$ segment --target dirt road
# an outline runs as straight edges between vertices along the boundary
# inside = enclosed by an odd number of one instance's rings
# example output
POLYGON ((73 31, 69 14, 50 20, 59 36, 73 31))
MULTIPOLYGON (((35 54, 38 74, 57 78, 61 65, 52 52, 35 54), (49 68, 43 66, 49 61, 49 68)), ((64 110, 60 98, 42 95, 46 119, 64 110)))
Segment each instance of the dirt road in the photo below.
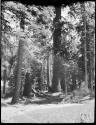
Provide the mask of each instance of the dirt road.
MULTIPOLYGON (((22 109, 21 112, 19 108, 18 109, 14 108, 16 110, 15 114, 16 115, 10 118, 10 119, 5 122, 8 123, 72 123, 77 122, 77 124, 80 119, 80 113, 85 113, 90 114, 92 119, 94 120, 94 101, 90 101, 90 103, 82 104, 59 104, 55 105, 57 104, 41 105, 42 106, 29 105, 25 106, 27 110, 22 109), (16 114, 17 111, 17 116, 16 114), (28 106, 28 110, 27 108, 28 106)), ((3 116, 2 115, 2 114, 4 110, 2 110, 1 114, 1 118, 4 120, 3 116)), ((12 108, 10 106, 10 108, 9 112, 11 113, 12 108)), ((8 109, 7 112, 8 114, 8 109)))

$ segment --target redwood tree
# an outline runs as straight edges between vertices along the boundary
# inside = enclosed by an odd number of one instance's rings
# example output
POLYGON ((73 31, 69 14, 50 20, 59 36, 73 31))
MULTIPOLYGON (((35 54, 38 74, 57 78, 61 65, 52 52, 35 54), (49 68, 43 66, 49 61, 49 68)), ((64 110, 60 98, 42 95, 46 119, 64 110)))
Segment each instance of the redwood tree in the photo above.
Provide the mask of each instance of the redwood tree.
POLYGON ((61 80, 59 76, 60 76, 60 71, 59 73, 60 68, 59 59, 57 55, 59 54, 61 42, 61 27, 60 23, 61 15, 61 7, 59 6, 58 8, 56 5, 55 9, 56 15, 54 19, 53 24, 55 28, 53 35, 53 49, 54 53, 53 60, 53 73, 52 86, 52 90, 53 92, 57 91, 61 91, 61 80))
MULTIPOLYGON (((23 59, 23 55, 24 51, 23 53, 24 47, 24 42, 21 38, 19 41, 18 54, 17 65, 16 74, 15 79, 16 77, 15 82, 15 88, 12 100, 12 104, 18 103, 20 95, 21 82, 21 78, 22 66, 23 59)), ((24 32, 24 16, 22 12, 21 13, 21 19, 20 23, 20 27, 24 32)))
POLYGON ((6 85, 7 77, 7 73, 6 69, 4 69, 3 74, 3 93, 5 97, 6 91, 6 85))
POLYGON ((86 38, 86 31, 87 33, 86 28, 86 16, 85 7, 85 3, 82 3, 81 6, 82 13, 82 17, 84 24, 84 39, 85 37, 84 42, 84 56, 85 70, 85 83, 88 88, 88 79, 87 66, 87 52, 86 48, 87 50, 86 45, 86 41, 87 43, 86 38))
POLYGON ((48 52, 47 61, 47 80, 48 90, 50 93, 51 89, 50 91, 52 84, 52 51, 50 52, 48 52))

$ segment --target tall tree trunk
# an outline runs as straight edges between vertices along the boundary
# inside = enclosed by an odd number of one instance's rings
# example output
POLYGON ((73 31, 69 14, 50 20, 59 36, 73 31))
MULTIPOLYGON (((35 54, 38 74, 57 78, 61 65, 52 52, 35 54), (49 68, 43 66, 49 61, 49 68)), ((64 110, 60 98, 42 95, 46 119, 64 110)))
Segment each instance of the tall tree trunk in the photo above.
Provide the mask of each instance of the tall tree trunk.
POLYGON ((50 91, 50 82, 49 84, 50 80, 50 61, 49 57, 49 53, 48 51, 47 60, 47 81, 48 91, 50 91))
MULTIPOLYGON (((92 57, 91 57, 92 55, 91 55, 91 49, 89 44, 89 50, 87 54, 88 55, 88 64, 87 65, 88 65, 88 77, 89 79, 88 79, 88 87, 89 89, 92 89, 92 64, 91 64, 92 63, 92 57)), ((90 43, 89 43, 90 44, 90 43)), ((88 47, 87 47, 88 48, 88 47)))
POLYGON ((66 71, 67 71, 65 66, 65 98, 67 95, 67 86, 66 79, 67 75, 66 77, 66 71))
POLYGON ((81 4, 82 14, 84 16, 82 16, 84 23, 84 31, 85 37, 84 35, 85 39, 84 48, 84 52, 85 56, 84 54, 85 66, 85 83, 88 88, 88 79, 87 66, 87 57, 86 44, 86 18, 85 5, 84 3, 81 4))
POLYGON ((93 59, 94 57, 93 61, 94 59, 93 63, 94 61, 93 66, 93 82, 94 80, 93 84, 94 83, 93 87, 95 84, 95 32, 94 34, 94 55, 93 59))
POLYGON ((42 88, 43 83, 44 85, 45 77, 44 71, 45 69, 45 60, 43 60, 42 65, 42 70, 41 74, 42 78, 42 82, 40 82, 39 87, 40 91, 42 88))
POLYGON ((93 87, 92 78, 92 60, 91 51, 90 53, 90 79, 91 91, 93 91, 93 87))
POLYGON ((6 87, 6 83, 7 77, 7 73, 6 68, 3 72, 3 94, 5 97, 6 87))
POLYGON ((52 90, 53 92, 60 91, 61 91, 61 82, 60 84, 61 80, 59 76, 59 69, 60 71, 59 66, 60 64, 57 63, 59 62, 58 59, 59 59, 57 55, 58 54, 60 50, 61 41, 60 37, 61 39, 61 29, 60 22, 59 22, 61 18, 61 7, 55 7, 56 15, 56 17, 54 19, 53 24, 55 27, 54 33, 53 36, 53 46, 54 50, 53 48, 54 54, 53 61, 54 59, 53 64, 53 73, 52 86, 52 90))
POLYGON ((84 8, 84 18, 85 16, 84 23, 85 28, 84 26, 85 30, 85 46, 84 44, 85 51, 85 81, 87 88, 88 86, 88 80, 87 75, 88 77, 87 72, 87 58, 86 45, 86 20, 85 9, 85 5, 84 8))
MULTIPOLYGON (((12 103, 13 104, 18 103, 20 95, 21 81, 21 75, 22 65, 23 59, 23 55, 24 51, 23 53, 24 47, 24 42, 21 38, 19 41, 18 55, 17 64, 16 74, 15 87, 13 96, 11 104, 12 103)), ((24 32, 24 17, 25 16, 21 15, 20 28, 23 29, 24 32)))
POLYGON ((47 79, 48 91, 51 92, 52 82, 52 78, 53 74, 52 67, 53 66, 52 63, 53 58, 52 53, 53 55, 52 51, 48 53, 47 62, 47 79))
POLYGON ((51 52, 48 52, 47 61, 47 83, 49 93, 51 90, 50 91, 52 83, 51 79, 52 77, 51 74, 52 76, 51 69, 51 59, 52 61, 51 57, 52 59, 51 55, 52 57, 51 52))
POLYGON ((12 102, 13 104, 18 103, 20 95, 21 81, 21 73, 23 58, 23 51, 24 41, 20 40, 19 43, 18 55, 17 66, 16 73, 15 86, 14 94, 12 100, 12 102))
POLYGON ((92 54, 91 45, 90 46, 90 87, 92 92, 93 90, 93 86, 95 75, 94 77, 95 64, 95 33, 94 36, 94 40, 93 38, 94 45, 93 54, 93 58, 92 56, 91 52, 92 54), (93 65, 92 66, 92 64, 93 64, 93 65))
POLYGON ((75 88, 76 90, 76 81, 75 70, 72 75, 72 92, 75 88))
POLYGON ((31 93, 32 89, 31 87, 32 85, 30 79, 30 73, 27 72, 25 78, 25 82, 23 94, 24 96, 29 97, 31 93))

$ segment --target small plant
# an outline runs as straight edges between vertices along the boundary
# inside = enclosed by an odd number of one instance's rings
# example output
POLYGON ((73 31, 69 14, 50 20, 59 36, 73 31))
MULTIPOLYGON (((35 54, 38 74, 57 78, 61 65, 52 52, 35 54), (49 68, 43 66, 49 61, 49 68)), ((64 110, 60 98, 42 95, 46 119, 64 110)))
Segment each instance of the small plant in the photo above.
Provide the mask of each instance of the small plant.
POLYGON ((93 123, 94 121, 91 116, 91 114, 87 114, 81 113, 80 116, 80 123, 93 123))

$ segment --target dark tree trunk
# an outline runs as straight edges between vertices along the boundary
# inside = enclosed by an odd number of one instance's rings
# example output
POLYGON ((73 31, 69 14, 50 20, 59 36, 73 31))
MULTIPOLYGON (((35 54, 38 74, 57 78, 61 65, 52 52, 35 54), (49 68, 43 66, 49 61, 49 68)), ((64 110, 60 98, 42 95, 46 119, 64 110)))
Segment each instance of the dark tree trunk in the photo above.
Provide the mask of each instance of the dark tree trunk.
POLYGON ((65 92, 65 85, 66 79, 65 81, 65 76, 63 75, 61 82, 61 87, 64 92, 65 92))
POLYGON ((6 89, 6 83, 7 77, 7 73, 6 68, 3 72, 3 94, 5 97, 6 89))
POLYGON ((30 73, 27 72, 25 78, 25 83, 24 87, 23 96, 29 97, 31 94, 32 90, 31 86, 32 87, 30 76, 30 73))
POLYGON ((49 58, 49 54, 48 52, 47 61, 47 81, 48 91, 50 91, 50 82, 49 84, 50 80, 50 63, 49 58))
POLYGON ((92 64, 91 60, 91 56, 90 53, 91 55, 90 51, 90 49, 87 55, 88 57, 88 64, 87 62, 88 66, 88 79, 89 77, 88 82, 88 88, 91 89, 91 62, 92 64))
POLYGON ((81 5, 82 12, 82 16, 84 24, 84 32, 85 36, 83 37, 85 38, 84 45, 84 55, 85 69, 85 83, 88 88, 88 79, 87 66, 87 52, 86 48, 87 50, 86 45, 86 18, 85 5, 83 2, 81 5))
MULTIPOLYGON (((22 65, 23 59, 23 55, 24 51, 23 53, 24 47, 24 40, 20 39, 19 42, 18 52, 18 56, 17 65, 16 74, 15 87, 13 96, 12 101, 11 103, 14 104, 19 102, 20 93, 21 85, 21 75, 22 65)), ((21 14, 20 28, 23 29, 24 32, 24 15, 21 14)))
POLYGON ((22 68, 23 56, 23 51, 24 41, 20 40, 19 43, 18 56, 17 66, 16 73, 15 86, 14 94, 13 95, 12 102, 13 104, 18 103, 20 95, 21 81, 21 72, 22 68))
POLYGON ((95 89, 95 32, 94 34, 94 50, 92 51, 94 51, 93 64, 93 73, 92 71, 93 75, 91 76, 93 76, 92 80, 93 78, 93 89, 95 89))
POLYGON ((94 43, 94 49, 93 49, 93 54, 92 54, 92 50, 91 50, 91 44, 90 44, 90 87, 92 92, 94 89, 93 88, 94 85, 93 84, 95 84, 95 72, 94 71, 95 71, 95 34, 94 34, 94 39, 93 39, 94 40, 93 43, 94 43), (94 55, 92 56, 92 55, 94 55))
POLYGON ((61 64, 58 64, 59 60, 58 62, 59 57, 58 59, 57 55, 60 51, 61 39, 60 40, 61 36, 61 26, 59 20, 60 22, 61 16, 61 7, 55 7, 56 13, 56 17, 55 17, 53 22, 55 27, 54 33, 53 36, 53 46, 54 50, 53 48, 54 54, 53 61, 54 59, 53 64, 53 73, 52 86, 52 90, 53 92, 60 91, 61 91, 61 77, 59 77, 59 69, 60 71, 59 66, 61 64))
POLYGON ((67 67, 65 65, 65 69, 64 67, 65 71, 64 72, 65 80, 64 78, 65 86, 65 96, 67 96, 67 83, 66 79, 67 77, 66 73, 67 71, 67 67))
POLYGON ((41 91, 42 85, 43 83, 44 85, 45 80, 45 76, 44 72, 45 68, 45 60, 43 60, 42 66, 42 70, 41 74, 42 78, 42 83, 41 83, 40 83, 39 88, 41 91))
POLYGON ((76 90, 76 77, 73 73, 72 75, 72 92, 75 88, 76 90))
POLYGON ((93 58, 92 56, 91 52, 92 54, 91 50, 91 46, 89 46, 89 54, 88 52, 89 56, 89 67, 88 65, 89 69, 89 87, 91 90, 92 92, 93 90, 93 85, 92 72, 92 63, 94 66, 94 59, 93 61, 94 56, 93 58))
POLYGON ((60 92, 61 90, 61 82, 62 78, 61 80, 62 76, 61 78, 62 73, 60 71, 61 67, 60 66, 61 64, 59 62, 59 58, 55 56, 54 58, 53 67, 53 73, 52 86, 52 91, 55 92, 60 92))

